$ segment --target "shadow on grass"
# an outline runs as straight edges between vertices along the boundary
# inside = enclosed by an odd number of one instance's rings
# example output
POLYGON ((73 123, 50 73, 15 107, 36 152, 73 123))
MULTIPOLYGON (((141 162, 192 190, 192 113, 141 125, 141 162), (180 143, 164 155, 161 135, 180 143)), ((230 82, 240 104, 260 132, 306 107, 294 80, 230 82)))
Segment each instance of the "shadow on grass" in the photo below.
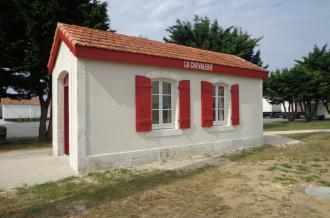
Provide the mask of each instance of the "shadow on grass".
POLYGON ((122 198, 151 189, 160 185, 164 185, 194 176, 211 167, 208 166, 194 171, 167 171, 145 172, 134 172, 124 169, 120 170, 120 176, 112 171, 100 173, 91 173, 87 176, 81 177, 72 177, 56 182, 52 182, 25 188, 18 189, 17 196, 13 198, 11 204, 5 206, 2 212, 0 210, 0 217, 51 216, 62 216, 74 212, 74 208, 71 206, 75 201, 84 202, 84 207, 88 208, 92 208, 100 204, 104 201, 109 201, 122 198), (19 199, 21 207, 18 207, 15 198, 19 199))

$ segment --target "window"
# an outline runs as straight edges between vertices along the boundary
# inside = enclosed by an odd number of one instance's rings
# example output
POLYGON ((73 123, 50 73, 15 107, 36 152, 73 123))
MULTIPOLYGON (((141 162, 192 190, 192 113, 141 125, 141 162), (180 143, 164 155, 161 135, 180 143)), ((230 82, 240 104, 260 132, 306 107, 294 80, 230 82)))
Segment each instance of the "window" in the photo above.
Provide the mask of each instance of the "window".
POLYGON ((152 83, 152 125, 153 129, 170 128, 174 128, 173 117, 173 86, 170 82, 166 81, 158 80, 153 80, 152 83))
POLYGON ((226 124, 227 117, 226 100, 226 86, 220 84, 217 84, 213 85, 213 124, 216 125, 222 125, 226 124))

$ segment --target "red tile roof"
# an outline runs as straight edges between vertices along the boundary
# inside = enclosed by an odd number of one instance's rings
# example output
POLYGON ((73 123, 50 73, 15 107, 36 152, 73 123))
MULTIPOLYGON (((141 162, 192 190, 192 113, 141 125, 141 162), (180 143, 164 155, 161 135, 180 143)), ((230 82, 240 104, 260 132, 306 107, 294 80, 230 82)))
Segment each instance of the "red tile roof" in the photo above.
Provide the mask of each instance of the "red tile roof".
POLYGON ((1 98, 0 101, 1 104, 4 105, 39 105, 39 99, 35 98, 31 99, 21 99, 21 100, 6 98, 1 98))
POLYGON ((144 55, 155 57, 167 58, 185 61, 192 61, 224 66, 239 68, 256 71, 259 71, 264 74, 269 72, 262 68, 236 56, 194 48, 168 43, 162 42, 136 37, 135 37, 104 31, 73 25, 58 23, 56 34, 48 66, 50 69, 52 59, 56 59, 57 47, 56 42, 60 35, 75 55, 80 56, 75 52, 75 48, 80 47, 95 48, 99 49, 133 54, 144 55))

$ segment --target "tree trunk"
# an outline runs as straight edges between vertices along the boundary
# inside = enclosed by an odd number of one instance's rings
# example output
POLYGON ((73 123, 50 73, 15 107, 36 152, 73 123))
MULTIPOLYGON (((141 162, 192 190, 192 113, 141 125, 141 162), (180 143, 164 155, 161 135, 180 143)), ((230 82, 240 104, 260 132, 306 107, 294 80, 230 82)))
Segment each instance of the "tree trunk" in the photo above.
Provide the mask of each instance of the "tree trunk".
POLYGON ((294 107, 293 116, 295 120, 297 117, 297 111, 298 103, 296 102, 294 102, 294 107))
POLYGON ((288 119, 290 122, 295 120, 294 108, 293 103, 294 102, 289 102, 289 114, 288 119))
POLYGON ((312 119, 312 114, 311 116, 312 112, 311 105, 311 101, 307 101, 306 104, 306 121, 311 121, 312 119))
POLYGON ((283 102, 282 103, 284 109, 284 113, 286 117, 286 119, 288 119, 288 115, 287 110, 285 103, 285 101, 283 102))
POLYGON ((324 100, 322 101, 328 113, 329 115, 330 113, 330 109, 327 101, 324 100))
POLYGON ((47 132, 47 140, 50 141, 52 140, 52 117, 53 107, 52 102, 51 100, 50 107, 50 116, 47 132))
POLYGON ((306 112, 305 105, 303 104, 304 103, 300 101, 299 103, 301 111, 306 118, 306 112))
POLYGON ((312 114, 311 115, 312 119, 316 119, 315 118, 317 112, 319 101, 319 99, 316 99, 314 109, 313 107, 312 114))
POLYGON ((48 111, 50 100, 47 96, 47 99, 45 100, 44 101, 43 96, 39 96, 40 106, 40 113, 39 130, 39 140, 42 141, 46 141, 47 139, 47 127, 46 129, 47 123, 47 119, 48 111))

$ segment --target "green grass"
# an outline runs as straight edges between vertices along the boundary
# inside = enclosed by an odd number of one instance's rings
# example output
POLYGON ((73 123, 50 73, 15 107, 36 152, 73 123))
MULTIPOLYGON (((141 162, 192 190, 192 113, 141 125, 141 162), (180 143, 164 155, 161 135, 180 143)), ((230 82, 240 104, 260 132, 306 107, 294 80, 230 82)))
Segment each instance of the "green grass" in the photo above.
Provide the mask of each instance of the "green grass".
MULTIPOLYGON (((70 208, 64 209, 70 206, 74 202, 82 202, 86 208, 90 208, 95 206, 104 201, 115 201, 146 190, 180 181, 194 176, 206 170, 212 170, 212 166, 192 171, 139 171, 123 169, 115 169, 103 172, 94 172, 82 177, 71 177, 55 182, 49 182, 42 184, 29 187, 24 187, 18 188, 15 197, 4 198, 4 201, 0 202, 0 217, 23 216, 43 216, 47 213, 53 216, 63 216, 68 214, 70 208)), ((170 191, 175 192, 180 192, 184 195, 187 190, 183 191, 178 188, 170 191)), ((159 198, 163 198, 161 195, 159 198)))
POLYGON ((327 120, 317 120, 308 122, 303 120, 292 121, 292 122, 287 121, 283 121, 267 123, 264 124, 264 130, 267 131, 275 131, 290 130, 294 130, 313 129, 330 129, 330 119, 325 119, 327 120))
MULTIPOLYGON (((313 183, 330 186, 329 176, 330 152, 330 133, 315 133, 311 134, 298 134, 289 136, 303 141, 306 143, 284 147, 264 146, 228 156, 233 162, 224 166, 214 167, 207 167, 193 171, 140 171, 129 169, 113 169, 101 172, 92 172, 86 175, 70 177, 54 182, 50 182, 29 187, 18 188, 15 195, 0 195, 0 217, 58 217, 62 216, 109 217, 138 217, 142 215, 146 217, 194 217, 197 213, 202 217, 218 217, 220 213, 226 217, 259 217, 263 214, 254 214, 254 212, 267 210, 268 207, 260 206, 253 212, 250 208, 250 202, 254 207, 259 202, 268 203, 272 208, 277 200, 276 196, 271 200, 256 200, 262 198, 261 194, 268 193, 269 197, 274 195, 273 190, 266 192, 260 192, 258 188, 262 187, 261 182, 265 182, 266 191, 272 183, 278 187, 278 182, 294 193, 297 184, 313 183), (231 209, 230 201, 235 202, 231 209), (248 176, 250 172, 253 177, 248 176), (83 210, 85 214, 80 214, 83 210)), ((287 203, 293 204, 295 199, 292 199, 276 209, 288 211, 287 203)), ((308 217, 302 209, 297 216, 308 217)), ((289 217, 297 212, 293 210, 287 216, 289 217)), ((277 189, 278 192, 285 189, 277 189)), ((303 202, 307 205, 311 202, 303 202)))
POLYGON ((8 141, 4 144, 0 144, 0 152, 15 150, 24 149, 42 148, 51 147, 51 143, 50 142, 40 141, 36 139, 26 138, 22 138, 24 139, 10 140, 8 141))

